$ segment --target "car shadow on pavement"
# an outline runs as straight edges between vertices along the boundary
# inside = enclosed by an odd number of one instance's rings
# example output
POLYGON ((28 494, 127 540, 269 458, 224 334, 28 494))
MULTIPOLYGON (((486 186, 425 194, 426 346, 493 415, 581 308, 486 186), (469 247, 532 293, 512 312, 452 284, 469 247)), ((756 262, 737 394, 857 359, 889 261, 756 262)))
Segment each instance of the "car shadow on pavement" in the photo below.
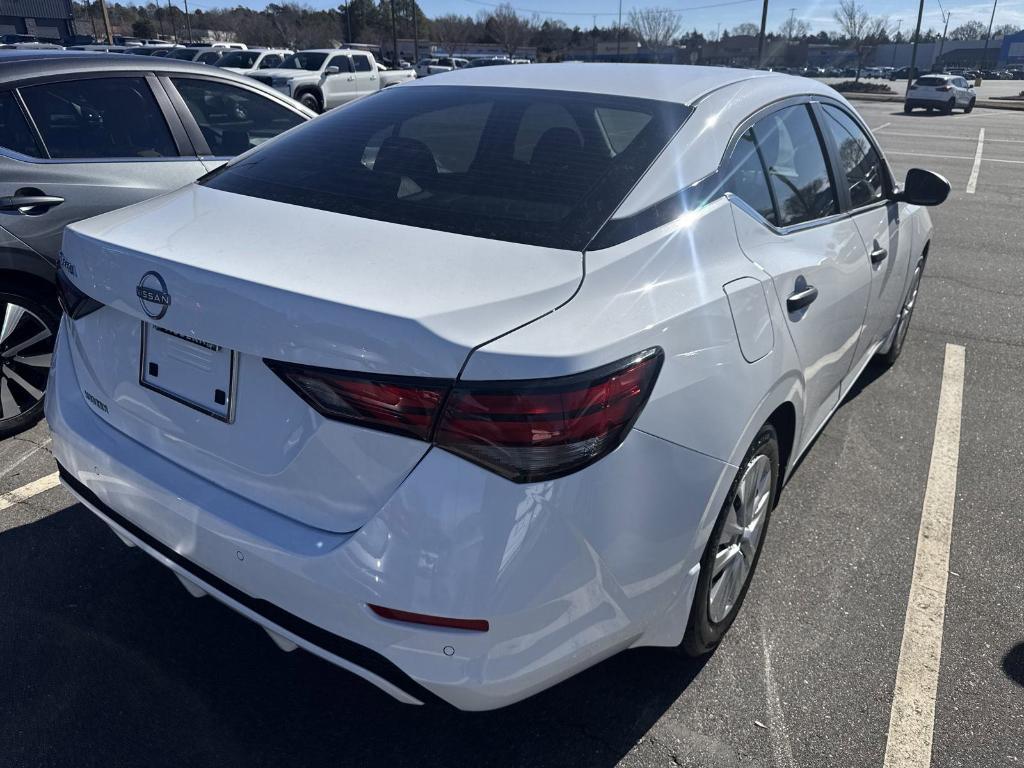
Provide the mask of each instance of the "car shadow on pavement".
POLYGON ((364 681, 303 652, 281 653, 260 628, 209 598, 191 599, 170 572, 137 549, 126 549, 105 526, 81 505, 73 505, 38 521, 0 533, 0 765, 149 766, 358 766, 362 765, 613 766, 637 743, 699 673, 704 664, 663 648, 628 651, 524 702, 489 713, 462 713, 441 706, 413 707, 399 704, 364 681))
POLYGON ((1024 687, 1024 640, 1009 650, 1002 660, 1002 667, 1006 675, 1012 680, 1018 684, 1024 687))

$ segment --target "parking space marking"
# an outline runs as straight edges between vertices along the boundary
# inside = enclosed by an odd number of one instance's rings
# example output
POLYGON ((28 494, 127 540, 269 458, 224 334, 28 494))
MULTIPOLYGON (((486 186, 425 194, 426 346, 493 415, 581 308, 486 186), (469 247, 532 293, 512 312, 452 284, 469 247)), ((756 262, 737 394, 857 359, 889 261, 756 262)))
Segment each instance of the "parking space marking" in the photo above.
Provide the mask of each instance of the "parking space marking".
POLYGON ((931 459, 924 500, 914 567, 898 664, 884 764, 884 768, 930 768, 936 697, 941 653, 952 525, 957 479, 964 380, 965 347, 947 343, 931 459))
MULTIPOLYGON (((935 140, 953 140, 968 141, 972 142, 976 141, 976 137, 971 136, 949 135, 941 135, 899 132, 886 131, 886 137, 897 137, 920 138, 935 140)), ((995 139, 990 137, 986 139, 990 143, 999 143, 1024 144, 1024 140, 1006 139, 995 139)), ((882 129, 880 128, 872 129, 877 131, 882 129)), ((885 127, 891 123, 886 123, 885 127)))
POLYGON ((892 122, 887 122, 877 127, 872 129, 873 132, 877 132, 882 130, 892 124, 890 123, 892 122))
POLYGON ((0 512, 19 503, 23 502, 60 484, 58 472, 53 472, 52 474, 45 476, 0 496, 0 512))
MULTIPOLYGON (((951 155, 931 154, 915 152, 886 150, 884 154, 889 155, 913 156, 918 157, 942 159, 965 160, 963 161, 977 160, 977 157, 951 155)), ((1016 160, 992 158, 983 158, 984 162, 1024 165, 1024 160, 1016 160)))
POLYGON ((977 148, 973 166, 966 190, 967 194, 974 194, 976 187, 982 159, 985 129, 981 128, 979 132, 977 148))
POLYGON ((15 470, 20 465, 46 447, 52 439, 48 438, 42 443, 37 445, 24 454, 7 466, 0 470, 0 478, 2 478, 15 470))

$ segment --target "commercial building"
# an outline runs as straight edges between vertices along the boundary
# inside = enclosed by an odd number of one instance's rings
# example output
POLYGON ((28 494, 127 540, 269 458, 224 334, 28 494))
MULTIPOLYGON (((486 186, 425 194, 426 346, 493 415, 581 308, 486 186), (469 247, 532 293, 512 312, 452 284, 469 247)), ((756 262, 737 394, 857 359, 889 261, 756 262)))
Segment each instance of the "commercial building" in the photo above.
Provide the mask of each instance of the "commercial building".
POLYGON ((72 0, 0 0, 0 39, 6 35, 27 35, 54 42, 73 39, 75 32, 72 0))

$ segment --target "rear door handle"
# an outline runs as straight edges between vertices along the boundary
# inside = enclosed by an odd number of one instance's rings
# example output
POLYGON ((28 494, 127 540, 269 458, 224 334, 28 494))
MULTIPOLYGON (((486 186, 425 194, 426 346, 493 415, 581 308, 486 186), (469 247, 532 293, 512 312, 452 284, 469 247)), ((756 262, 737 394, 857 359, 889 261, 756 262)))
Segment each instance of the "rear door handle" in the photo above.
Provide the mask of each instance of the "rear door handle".
POLYGON ((0 211, 9 211, 26 212, 21 209, 30 208, 49 208, 60 204, 64 202, 64 198, 54 196, 40 195, 13 195, 15 196, 0 197, 0 211))
POLYGON ((818 295, 818 289, 812 285, 808 285, 802 289, 795 292, 787 298, 787 308, 790 313, 794 313, 807 307, 817 299, 818 295))
POLYGON ((877 264, 886 259, 888 254, 887 249, 880 247, 876 242, 874 250, 870 251, 870 257, 872 264, 877 264))

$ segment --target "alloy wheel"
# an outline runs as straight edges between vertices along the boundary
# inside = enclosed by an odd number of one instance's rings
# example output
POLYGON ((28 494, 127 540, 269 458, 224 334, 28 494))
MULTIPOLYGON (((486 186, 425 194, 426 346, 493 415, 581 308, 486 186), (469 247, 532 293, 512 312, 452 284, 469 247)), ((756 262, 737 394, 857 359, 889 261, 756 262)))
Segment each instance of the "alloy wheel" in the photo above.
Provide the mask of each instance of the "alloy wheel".
POLYGON ((52 355, 53 333, 44 321, 30 310, 14 302, 0 301, 0 423, 19 417, 39 405, 43 398, 52 355))
POLYGON ((920 265, 915 271, 913 282, 899 320, 899 326, 897 333, 896 343, 898 349, 903 346, 910 324, 911 317, 913 312, 919 290, 922 272, 920 265))
POLYGON ((708 597, 708 618, 716 624, 726 618, 739 598, 749 577, 757 555, 771 502, 772 484, 772 464, 767 456, 760 454, 752 458, 744 470, 729 508, 728 515, 719 535, 708 597))

